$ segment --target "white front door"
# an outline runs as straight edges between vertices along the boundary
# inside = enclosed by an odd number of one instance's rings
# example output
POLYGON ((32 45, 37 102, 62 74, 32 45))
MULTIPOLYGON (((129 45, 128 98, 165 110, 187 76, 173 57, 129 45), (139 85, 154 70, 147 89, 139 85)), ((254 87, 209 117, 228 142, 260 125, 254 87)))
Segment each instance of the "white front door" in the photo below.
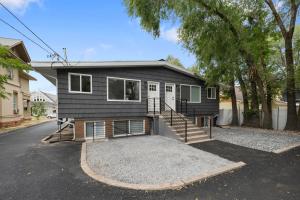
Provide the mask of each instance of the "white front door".
POLYGON ((159 112, 160 110, 160 93, 159 82, 155 82, 149 81, 148 84, 148 111, 149 111, 153 112, 155 107, 155 112, 159 112))
POLYGON ((168 106, 165 106, 165 110, 170 110, 170 108, 171 108, 176 111, 176 96, 175 91, 176 87, 174 83, 165 83, 165 101, 168 106))

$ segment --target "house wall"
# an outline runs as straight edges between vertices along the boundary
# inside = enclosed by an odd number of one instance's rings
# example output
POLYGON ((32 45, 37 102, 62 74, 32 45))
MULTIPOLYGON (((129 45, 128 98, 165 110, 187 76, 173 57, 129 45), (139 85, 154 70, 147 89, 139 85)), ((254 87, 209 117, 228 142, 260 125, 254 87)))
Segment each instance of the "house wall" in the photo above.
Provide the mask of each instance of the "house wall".
MULTIPOLYGON (((29 80, 20 77, 19 75, 19 71, 15 69, 13 69, 13 78, 12 80, 8 79, 7 83, 4 84, 5 91, 7 92, 7 97, 3 99, 0 100, 0 127, 4 127, 17 125, 20 124, 23 119, 29 119, 31 118, 30 107, 26 111, 24 110, 23 99, 30 99, 29 86, 29 80), (18 97, 18 113, 14 113, 13 108, 13 93, 17 93, 18 97)), ((0 74, 7 74, 7 70, 1 67, 0 68, 0 74)))
POLYGON ((165 83, 176 83, 176 98, 180 99, 180 84, 201 85, 201 103, 192 103, 187 107, 192 110, 194 109, 204 114, 218 113, 219 107, 218 90, 217 93, 217 99, 207 99, 207 94, 204 81, 164 68, 152 67, 148 67, 146 68, 138 68, 90 69, 60 69, 57 71, 58 83, 58 118, 91 119, 113 117, 146 117, 147 99, 147 81, 151 81, 160 82, 160 94, 164 99, 165 93, 165 83), (107 76, 142 80, 141 81, 141 102, 131 102, 107 101, 107 76), (88 74, 92 74, 92 94, 76 94, 68 92, 68 72, 88 74))

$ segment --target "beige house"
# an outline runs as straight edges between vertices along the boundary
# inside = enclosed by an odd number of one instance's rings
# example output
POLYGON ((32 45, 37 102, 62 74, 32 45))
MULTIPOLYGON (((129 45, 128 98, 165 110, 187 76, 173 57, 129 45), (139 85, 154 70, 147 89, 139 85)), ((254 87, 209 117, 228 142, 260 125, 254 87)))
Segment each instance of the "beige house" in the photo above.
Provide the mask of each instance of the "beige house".
MULTIPOLYGON (((10 79, 4 85, 5 91, 8 93, 7 98, 0 98, 0 127, 4 127, 13 126, 18 124, 27 119, 31 119, 30 99, 29 80, 37 80, 31 76, 27 73, 23 71, 14 69, 7 69, 0 66, 0 75, 7 74, 10 79)), ((13 55, 21 59, 26 63, 30 63, 30 58, 28 53, 22 41, 20 40, 5 38, 0 37, 0 45, 5 46, 9 48, 13 55)))

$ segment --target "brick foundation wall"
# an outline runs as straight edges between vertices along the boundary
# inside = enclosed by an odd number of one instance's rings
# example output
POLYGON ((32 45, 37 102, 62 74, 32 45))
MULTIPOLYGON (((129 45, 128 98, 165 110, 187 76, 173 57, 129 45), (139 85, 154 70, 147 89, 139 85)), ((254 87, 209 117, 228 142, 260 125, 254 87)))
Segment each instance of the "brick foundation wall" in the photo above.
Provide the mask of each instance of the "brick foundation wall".
MULTIPOLYGON (((79 119, 75 120, 75 140, 80 141, 85 140, 84 135, 84 128, 85 120, 84 120, 79 119)), ((115 119, 109 118, 105 119, 100 119, 105 121, 105 132, 106 138, 113 138, 113 120, 115 119)), ((145 121, 145 134, 149 135, 150 133, 150 119, 146 117, 147 118, 143 118, 145 121)), ((95 120, 93 121, 98 121, 96 120, 95 120)), ((125 118, 124 120, 126 120, 125 118)), ((88 121, 90 121, 89 119, 88 121)))
POLYGON ((75 120, 75 140, 77 141, 84 140, 84 120, 75 120))

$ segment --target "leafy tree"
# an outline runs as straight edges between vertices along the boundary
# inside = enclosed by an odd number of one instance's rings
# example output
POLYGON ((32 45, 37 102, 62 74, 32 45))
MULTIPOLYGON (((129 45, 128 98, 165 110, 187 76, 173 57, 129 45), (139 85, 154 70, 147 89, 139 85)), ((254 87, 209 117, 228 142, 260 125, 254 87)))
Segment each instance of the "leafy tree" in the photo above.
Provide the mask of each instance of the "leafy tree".
POLYGON ((284 0, 282 1, 264 0, 265 3, 270 9, 274 19, 275 20, 280 31, 284 42, 284 57, 286 72, 286 78, 287 100, 288 106, 287 117, 287 121, 285 129, 288 130, 297 130, 297 113, 296 109, 295 82, 295 63, 293 48, 293 39, 298 11, 300 3, 300 0, 288 0, 290 1, 284 0), (282 5, 276 8, 275 3, 282 5))
MULTIPOLYGON (((160 22, 173 18, 181 22, 179 30, 179 36, 184 46, 197 56, 199 61, 205 62, 205 74, 210 77, 214 77, 214 81, 225 80, 232 84, 236 77, 236 68, 239 64, 240 60, 246 64, 248 73, 247 75, 251 83, 252 91, 251 95, 256 100, 251 103, 258 101, 256 92, 258 92, 264 113, 264 118, 263 127, 268 128, 272 128, 272 117, 270 114, 270 97, 270 90, 266 90, 268 84, 265 80, 268 76, 264 75, 268 70, 265 64, 268 54, 268 42, 267 37, 272 33, 272 24, 267 21, 267 12, 262 8, 264 4, 260 0, 250 1, 244 0, 236 2, 205 0, 178 1, 166 0, 157 1, 137 0, 124 0, 130 16, 139 17, 141 26, 147 31, 158 37, 160 33, 160 22)), ((258 112, 258 103, 257 102, 256 106, 258 112)))
MULTIPOLYGON (((28 70, 30 69, 29 65, 28 65, 24 63, 19 59, 16 58, 10 50, 6 47, 0 45, 0 67, 2 67, 5 69, 13 69, 24 70, 28 70)), ((8 76, 4 74, 0 74, 0 98, 5 98, 7 95, 4 85, 7 81, 8 80, 8 76)))
POLYGON ((32 108, 32 115, 36 117, 38 120, 42 115, 43 117, 46 113, 45 104, 44 102, 33 102, 32 105, 31 110, 32 108))
POLYGON ((176 66, 178 66, 184 68, 183 64, 181 63, 179 59, 171 55, 168 55, 166 59, 166 61, 176 66))

